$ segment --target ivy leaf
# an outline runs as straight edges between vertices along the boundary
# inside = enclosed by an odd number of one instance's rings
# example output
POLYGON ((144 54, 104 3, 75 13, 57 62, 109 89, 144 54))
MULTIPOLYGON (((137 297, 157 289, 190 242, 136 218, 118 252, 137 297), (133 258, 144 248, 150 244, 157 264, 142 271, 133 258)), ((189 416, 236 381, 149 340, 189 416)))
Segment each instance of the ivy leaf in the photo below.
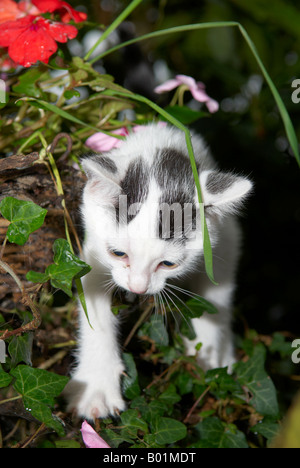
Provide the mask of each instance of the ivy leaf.
POLYGON ((241 386, 246 387, 252 396, 250 402, 250 403, 257 411, 259 413, 265 416, 271 416, 277 418, 279 415, 279 410, 276 392, 273 382, 266 372, 264 366, 266 351, 263 345, 259 344, 254 349, 253 354, 247 362, 238 362, 234 367, 235 372, 237 375, 237 379, 241 386))
POLYGON ((214 417, 210 417, 197 424, 196 428, 200 435, 200 441, 193 444, 193 448, 249 448, 245 435, 240 431, 232 424, 228 424, 221 422, 218 418, 214 417))
POLYGON ((185 425, 179 421, 171 418, 164 417, 160 417, 155 420, 152 433, 155 435, 155 442, 160 445, 172 444, 186 437, 187 433, 187 429, 185 425))
POLYGON ((130 432, 130 436, 134 434, 136 436, 138 430, 140 430, 147 434, 148 430, 148 426, 146 422, 139 416, 139 412, 137 410, 133 409, 129 409, 121 414, 121 421, 123 425, 127 426, 130 432))
POLYGON ((124 377, 122 384, 124 394, 128 399, 132 400, 140 395, 141 391, 138 381, 138 375, 134 360, 131 354, 127 353, 123 353, 123 360, 125 364, 126 368, 126 372, 127 376, 124 377))
POLYGON ((0 388, 6 387, 11 383, 12 379, 12 377, 7 373, 3 370, 1 364, 0 365, 0 388))
POLYGON ((145 335, 154 341, 157 345, 162 346, 167 346, 169 343, 169 338, 167 330, 164 323, 163 317, 159 315, 154 315, 150 317, 150 321, 143 324, 138 333, 139 337, 145 335))
POLYGON ((9 373, 16 379, 13 385, 14 388, 22 397, 25 409, 31 413, 33 417, 46 424, 46 426, 53 428, 59 435, 64 435, 62 424, 58 418, 52 414, 51 409, 54 405, 56 396, 60 394, 68 381, 67 377, 58 375, 42 369, 32 368, 25 365, 20 365, 9 373))
POLYGON ((134 440, 130 437, 123 434, 120 434, 115 432, 111 429, 104 429, 101 431, 101 435, 110 446, 110 447, 114 448, 118 448, 119 445, 124 442, 131 443, 132 445, 133 441, 134 440))
POLYGON ((271 443, 275 438, 278 435, 280 428, 279 424, 272 419, 268 418, 264 418, 264 419, 255 425, 250 428, 251 432, 260 434, 265 437, 268 441, 268 443, 271 443))
POLYGON ((186 308, 184 308, 183 313, 189 317, 190 318, 198 318, 202 316, 204 312, 211 313, 209 314, 214 314, 218 313, 218 309, 211 303, 205 299, 201 297, 196 297, 198 298, 193 298, 188 300, 186 303, 187 308, 186 308))
POLYGON ((159 401, 163 402, 166 406, 169 405, 173 406, 173 405, 181 400, 181 398, 176 391, 176 388, 174 384, 170 384, 166 390, 162 393, 160 395, 158 398, 159 401))
POLYGON ((206 371, 205 380, 206 384, 210 386, 210 392, 218 398, 224 399, 229 395, 227 394, 233 393, 237 394, 242 393, 242 389, 240 385, 232 376, 227 373, 227 368, 217 368, 206 371))
POLYGON ((30 201, 21 200, 11 197, 5 197, 0 204, 0 209, 2 216, 11 222, 7 230, 7 237, 9 241, 20 245, 24 245, 30 234, 42 226, 48 210, 42 208, 30 201))
POLYGON ((50 280, 51 285, 56 288, 62 289, 69 297, 72 297, 72 280, 77 279, 83 276, 91 270, 91 267, 74 255, 71 251, 68 241, 64 239, 57 239, 53 245, 54 259, 53 257, 54 263, 50 265, 46 268, 45 273, 41 273, 30 271, 26 274, 26 278, 30 281, 40 283, 44 283, 50 280))
POLYGON ((23 335, 19 336, 14 336, 11 342, 9 343, 8 350, 11 357, 11 367, 14 367, 21 362, 23 362, 31 366, 32 364, 31 359, 33 339, 33 332, 28 332, 23 335))

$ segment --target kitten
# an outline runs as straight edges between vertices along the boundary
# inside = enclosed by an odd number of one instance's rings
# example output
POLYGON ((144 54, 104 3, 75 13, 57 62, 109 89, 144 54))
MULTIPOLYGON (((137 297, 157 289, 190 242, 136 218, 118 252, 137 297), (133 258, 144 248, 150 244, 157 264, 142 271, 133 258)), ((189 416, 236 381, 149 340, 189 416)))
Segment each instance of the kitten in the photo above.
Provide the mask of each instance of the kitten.
POLYGON ((183 132, 172 127, 150 124, 131 134, 120 147, 102 155, 98 154, 83 159, 82 164, 88 178, 83 194, 82 213, 85 226, 84 259, 93 268, 83 279, 83 284, 91 328, 82 309, 80 315, 80 331, 78 361, 66 391, 69 401, 69 409, 75 409, 78 415, 84 418, 93 419, 117 413, 125 409, 120 387, 120 378, 124 369, 117 341, 118 317, 111 312, 111 288, 113 284, 133 293, 155 295, 167 288, 168 294, 180 286, 207 299, 218 308, 219 314, 205 315, 192 321, 196 337, 192 342, 185 338, 186 353, 190 355, 198 354, 198 360, 204 368, 231 366, 235 360, 230 328, 232 295, 235 287, 235 274, 239 251, 240 234, 239 228, 233 215, 251 189, 252 183, 246 178, 218 171, 201 137, 193 135, 192 140, 200 181, 208 228, 213 249, 215 279, 219 285, 213 285, 204 272, 202 239, 197 194, 183 132), (202 345, 200 352, 196 352, 195 345, 201 341, 202 345), (189 216, 185 216, 184 206, 189 208, 189 216))

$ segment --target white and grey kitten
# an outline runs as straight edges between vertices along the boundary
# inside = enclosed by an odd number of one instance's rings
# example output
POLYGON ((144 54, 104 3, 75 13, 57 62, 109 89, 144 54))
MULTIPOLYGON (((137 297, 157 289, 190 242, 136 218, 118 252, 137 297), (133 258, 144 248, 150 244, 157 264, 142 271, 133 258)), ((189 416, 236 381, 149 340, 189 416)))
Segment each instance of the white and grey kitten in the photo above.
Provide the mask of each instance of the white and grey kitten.
POLYGON ((80 328, 78 362, 67 388, 70 410, 74 408, 80 417, 92 419, 118 413, 126 408, 120 389, 120 379, 124 368, 117 340, 118 317, 111 312, 111 290, 108 286, 113 284, 137 294, 155 295, 167 288, 169 295, 173 287, 181 287, 207 299, 218 308, 219 313, 212 315, 204 314, 201 318, 192 320, 196 337, 193 341, 185 340, 187 354, 197 356, 202 366, 208 368, 230 366, 235 360, 230 326, 232 297, 235 286, 235 275, 240 246, 240 232, 234 216, 239 206, 253 186, 247 178, 218 171, 201 138, 193 134, 192 140, 200 181, 208 228, 213 249, 214 270, 217 287, 204 274, 202 238, 197 194, 183 132, 171 127, 151 124, 130 135, 120 148, 112 150, 104 155, 96 155, 83 159, 82 163, 88 178, 83 195, 82 212, 86 233, 83 258, 93 268, 83 279, 83 284, 91 328, 82 309, 80 315, 80 328), (194 345, 202 343, 201 350, 197 352, 194 345), (184 208, 193 206, 187 217, 184 208), (162 207, 172 208, 164 211, 162 207))

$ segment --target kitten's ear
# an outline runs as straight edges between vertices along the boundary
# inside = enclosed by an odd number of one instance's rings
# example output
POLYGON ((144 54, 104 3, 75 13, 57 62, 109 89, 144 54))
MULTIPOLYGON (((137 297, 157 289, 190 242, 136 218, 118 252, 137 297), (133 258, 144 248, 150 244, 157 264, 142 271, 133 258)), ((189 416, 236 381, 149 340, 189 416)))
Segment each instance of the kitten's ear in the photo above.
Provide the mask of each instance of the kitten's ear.
POLYGON ((251 181, 245 177, 236 175, 232 173, 211 170, 207 171, 203 171, 200 175, 200 183, 203 197, 204 207, 210 212, 222 215, 236 212, 244 200, 249 195, 253 185, 251 181))
POLYGON ((86 174, 88 179, 85 189, 91 196, 95 196, 99 199, 103 199, 108 202, 111 201, 120 194, 121 190, 119 183, 119 174, 116 165, 113 160, 106 156, 99 155, 85 156, 81 161, 82 167, 86 174))

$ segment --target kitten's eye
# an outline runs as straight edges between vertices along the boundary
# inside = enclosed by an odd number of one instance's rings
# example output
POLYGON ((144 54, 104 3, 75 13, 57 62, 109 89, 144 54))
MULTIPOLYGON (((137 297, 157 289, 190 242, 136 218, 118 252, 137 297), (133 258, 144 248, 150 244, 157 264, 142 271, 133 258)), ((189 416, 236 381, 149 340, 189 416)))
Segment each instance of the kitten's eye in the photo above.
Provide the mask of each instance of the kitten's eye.
POLYGON ((127 258, 127 254, 124 252, 116 250, 111 250, 110 253, 115 256, 119 258, 127 258))
POLYGON ((162 261, 160 264, 160 266, 167 268, 172 269, 178 266, 177 264, 169 261, 162 261))

